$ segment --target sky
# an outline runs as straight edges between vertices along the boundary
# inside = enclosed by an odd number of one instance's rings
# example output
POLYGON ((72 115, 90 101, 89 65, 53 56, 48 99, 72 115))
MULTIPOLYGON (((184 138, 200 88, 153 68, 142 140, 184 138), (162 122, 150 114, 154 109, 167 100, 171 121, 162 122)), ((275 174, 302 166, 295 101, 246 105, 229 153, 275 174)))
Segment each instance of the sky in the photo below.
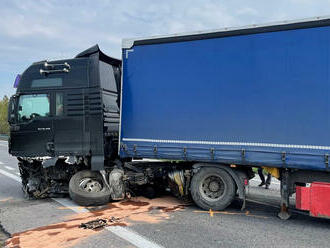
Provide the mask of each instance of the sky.
POLYGON ((233 27, 272 22, 308 18, 318 16, 330 16, 330 0, 208 0, 133 0, 78 0, 1 0, 0 17, 0 99, 5 95, 12 95, 15 91, 12 86, 16 75, 22 73, 31 63, 42 60, 63 59, 73 57, 82 51, 98 43, 102 51, 111 56, 121 58, 121 39, 126 38, 143 37, 150 36, 233 27))

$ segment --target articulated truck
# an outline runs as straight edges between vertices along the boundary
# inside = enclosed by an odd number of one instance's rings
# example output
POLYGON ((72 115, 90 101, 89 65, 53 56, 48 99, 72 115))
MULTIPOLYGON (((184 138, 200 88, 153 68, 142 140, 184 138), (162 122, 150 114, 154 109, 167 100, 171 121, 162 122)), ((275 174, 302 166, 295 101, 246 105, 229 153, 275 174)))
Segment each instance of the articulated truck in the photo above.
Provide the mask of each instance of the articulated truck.
POLYGON ((288 219, 289 197, 296 193, 296 208, 305 211, 316 217, 330 217, 330 21, 329 17, 305 20, 192 33, 122 40, 122 60, 108 56, 101 51, 97 45, 86 50, 71 59, 35 62, 14 80, 18 91, 10 99, 8 115, 10 126, 9 153, 17 157, 22 180, 22 187, 27 197, 34 198, 53 197, 69 193, 74 201, 82 205, 96 205, 122 199, 138 192, 153 195, 169 188, 177 197, 189 197, 202 209, 223 210, 238 196, 244 209, 247 185, 254 175, 252 167, 264 167, 281 181, 281 210, 278 217, 288 219))

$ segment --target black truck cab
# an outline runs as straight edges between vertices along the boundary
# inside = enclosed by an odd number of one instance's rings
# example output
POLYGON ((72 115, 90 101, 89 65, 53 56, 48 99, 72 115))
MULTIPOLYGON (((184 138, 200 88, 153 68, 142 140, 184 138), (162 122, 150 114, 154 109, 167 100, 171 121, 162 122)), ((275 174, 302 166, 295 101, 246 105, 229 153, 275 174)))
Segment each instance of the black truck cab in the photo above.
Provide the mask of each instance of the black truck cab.
POLYGON ((92 169, 99 170, 103 168, 103 162, 105 158, 117 155, 117 151, 119 124, 119 97, 120 87, 121 61, 108 56, 101 52, 98 46, 96 45, 79 54, 72 59, 53 61, 43 61, 32 64, 21 76, 15 95, 11 97, 9 105, 8 118, 10 126, 9 153, 14 156, 23 158, 68 156, 87 157, 92 158, 92 169))

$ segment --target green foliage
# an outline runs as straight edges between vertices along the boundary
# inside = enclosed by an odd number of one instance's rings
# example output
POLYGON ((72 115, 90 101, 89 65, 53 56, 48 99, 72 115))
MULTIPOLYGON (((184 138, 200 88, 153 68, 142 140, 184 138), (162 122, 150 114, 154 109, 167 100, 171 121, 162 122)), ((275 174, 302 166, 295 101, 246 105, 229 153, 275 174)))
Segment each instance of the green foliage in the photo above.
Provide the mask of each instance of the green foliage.
POLYGON ((9 134, 9 125, 7 120, 8 104, 9 100, 7 96, 4 96, 2 100, 0 100, 0 134, 9 134))

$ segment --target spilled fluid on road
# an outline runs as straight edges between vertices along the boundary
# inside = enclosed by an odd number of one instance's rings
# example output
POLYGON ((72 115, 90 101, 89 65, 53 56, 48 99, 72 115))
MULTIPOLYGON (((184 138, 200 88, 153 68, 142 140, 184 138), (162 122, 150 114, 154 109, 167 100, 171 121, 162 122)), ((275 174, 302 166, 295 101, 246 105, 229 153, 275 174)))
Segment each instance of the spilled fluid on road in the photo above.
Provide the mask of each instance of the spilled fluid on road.
POLYGON ((7 240, 6 245, 11 248, 16 247, 30 247, 39 248, 40 247, 59 248, 71 247, 91 236, 95 235, 104 229, 102 228, 93 230, 89 229, 82 229, 78 227, 82 224, 97 219, 109 219, 113 217, 117 219, 117 221, 113 223, 109 223, 109 226, 131 226, 139 223, 149 223, 151 224, 163 222, 170 218, 169 213, 178 210, 184 209, 185 205, 182 201, 172 197, 168 196, 154 199, 148 199, 143 197, 139 197, 125 201, 120 202, 110 203, 106 206, 96 210, 85 213, 81 213, 70 216, 63 222, 46 226, 36 228, 22 232, 13 234, 11 238, 7 240))

